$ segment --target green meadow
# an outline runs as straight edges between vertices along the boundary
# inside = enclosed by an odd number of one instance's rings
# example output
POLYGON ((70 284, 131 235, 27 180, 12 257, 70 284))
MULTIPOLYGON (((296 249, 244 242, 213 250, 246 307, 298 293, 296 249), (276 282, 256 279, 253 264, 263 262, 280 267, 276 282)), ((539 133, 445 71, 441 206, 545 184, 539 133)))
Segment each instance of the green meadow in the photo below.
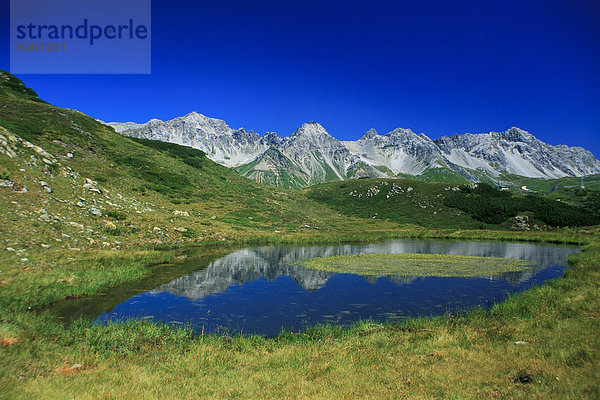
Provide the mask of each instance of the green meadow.
MULTIPOLYGON (((327 325, 317 326, 299 334, 283 332, 277 337, 199 335, 183 328, 173 328, 145 321, 99 326, 83 318, 66 327, 57 317, 42 309, 27 312, 26 303, 35 304, 38 293, 23 293, 18 299, 3 297, 2 321, 0 325, 2 365, 0 372, 1 393, 8 398, 54 398, 60 396, 83 398, 231 398, 393 397, 406 398, 596 398, 598 394, 600 339, 598 333, 600 243, 594 234, 581 234, 580 240, 587 241, 582 252, 569 260, 570 266, 563 277, 512 297, 488 311, 474 310, 465 314, 413 319, 384 324, 364 321, 349 328, 327 325)), ((81 280, 75 290, 81 294, 106 290, 115 281, 107 280, 93 287, 81 280)), ((106 259, 92 257, 72 267, 73 271, 101 268, 106 259)), ((149 263, 158 260, 152 256, 140 254, 121 260, 123 269, 144 256, 149 263)), ((163 262, 176 261, 173 250, 165 250, 163 262)), ((139 275, 143 275, 143 263, 138 263, 139 275)))

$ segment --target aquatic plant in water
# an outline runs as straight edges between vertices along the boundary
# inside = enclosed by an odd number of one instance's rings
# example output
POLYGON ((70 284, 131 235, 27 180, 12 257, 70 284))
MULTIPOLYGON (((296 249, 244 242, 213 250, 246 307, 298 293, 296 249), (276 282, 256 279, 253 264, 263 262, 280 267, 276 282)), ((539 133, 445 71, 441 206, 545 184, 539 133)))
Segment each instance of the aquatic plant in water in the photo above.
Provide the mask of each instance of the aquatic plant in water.
POLYGON ((410 276, 467 277, 472 277, 499 274, 500 273, 525 270, 533 262, 525 260, 501 258, 438 254, 363 254, 359 255, 344 255, 325 257, 320 257, 306 260, 299 262, 304 266, 311 269, 327 271, 331 272, 381 276, 388 275, 410 276))

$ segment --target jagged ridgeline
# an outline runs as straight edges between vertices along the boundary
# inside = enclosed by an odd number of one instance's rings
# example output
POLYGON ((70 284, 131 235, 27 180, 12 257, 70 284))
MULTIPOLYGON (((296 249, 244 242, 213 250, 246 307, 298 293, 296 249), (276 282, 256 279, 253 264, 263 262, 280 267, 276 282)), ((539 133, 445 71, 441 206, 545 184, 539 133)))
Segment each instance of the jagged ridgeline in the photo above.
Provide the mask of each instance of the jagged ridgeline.
POLYGON ((538 181, 585 176, 600 173, 600 162, 586 149, 561 145, 553 146, 539 140, 524 130, 514 127, 502 132, 446 136, 433 140, 423 134, 417 134, 409 129, 398 128, 382 136, 372 128, 356 141, 339 141, 328 133, 323 126, 315 122, 302 124, 291 136, 281 137, 272 131, 262 135, 243 129, 232 129, 223 121, 193 112, 185 116, 168 121, 154 119, 144 124, 128 123, 108 123, 123 135, 180 144, 203 150, 210 159, 222 165, 233 168, 243 175, 256 181, 279 187, 296 189, 324 182, 365 177, 385 178, 390 177, 409 177, 426 181, 464 183, 473 182, 501 183, 508 186, 521 187, 527 181, 535 187, 538 181))

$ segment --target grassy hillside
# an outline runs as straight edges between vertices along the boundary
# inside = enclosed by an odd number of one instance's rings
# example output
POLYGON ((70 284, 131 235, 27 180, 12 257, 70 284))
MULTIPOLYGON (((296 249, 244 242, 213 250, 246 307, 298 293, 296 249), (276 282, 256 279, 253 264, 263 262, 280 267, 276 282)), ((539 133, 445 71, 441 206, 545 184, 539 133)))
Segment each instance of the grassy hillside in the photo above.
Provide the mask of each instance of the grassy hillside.
MULTIPOLYGON (((533 191, 545 194, 549 194, 568 190, 579 189, 582 179, 578 177, 567 177, 555 179, 542 179, 530 178, 514 175, 503 175, 495 183, 501 182, 502 184, 514 189, 518 189, 524 186, 533 191)), ((600 175, 591 175, 583 178, 583 185, 589 190, 600 191, 600 175)))
POLYGON ((431 183, 422 181, 405 179, 359 179, 349 181, 325 183, 308 188, 305 192, 308 197, 346 215, 367 219, 390 221, 401 224, 414 224, 428 227, 465 229, 472 228, 478 228, 483 224, 474 220, 467 214, 459 210, 444 205, 445 195, 453 190, 457 190, 458 186, 444 183, 431 183))
POLYGON ((176 145, 125 138, 94 119, 76 111, 58 108, 42 102, 13 76, 2 72, 0 76, 0 177, 6 180, 4 187, 0 187, 0 229, 8 247, 39 246, 43 244, 61 248, 110 248, 136 244, 194 242, 210 240, 244 240, 250 237, 313 232, 333 232, 341 230, 352 220, 325 209, 299 193, 257 184, 211 161, 200 151, 176 145))
POLYGON ((600 208, 595 204, 599 198, 586 194, 577 202, 569 202, 551 198, 547 198, 534 193, 517 194, 502 190, 486 184, 481 184, 476 187, 462 186, 457 192, 447 195, 444 200, 445 205, 459 209, 468 213, 475 219, 482 222, 492 224, 504 224, 512 218, 525 219, 539 222, 538 227, 579 226, 588 226, 600 224, 600 208))
POLYGON ((550 229, 560 226, 586 226, 600 223, 599 192, 589 190, 577 197, 561 190, 561 198, 547 198, 534 194, 499 190, 486 184, 481 184, 476 188, 470 186, 444 183, 429 183, 417 180, 403 179, 361 179, 352 181, 334 182, 313 186, 305 191, 308 197, 346 215, 368 219, 378 219, 401 224, 412 224, 435 228, 468 229, 550 229))
POLYGON ((45 102, 39 98, 37 94, 33 89, 26 87, 20 79, 13 75, 4 72, 0 70, 0 96, 6 97, 10 97, 16 99, 21 99, 33 101, 38 102, 45 102))

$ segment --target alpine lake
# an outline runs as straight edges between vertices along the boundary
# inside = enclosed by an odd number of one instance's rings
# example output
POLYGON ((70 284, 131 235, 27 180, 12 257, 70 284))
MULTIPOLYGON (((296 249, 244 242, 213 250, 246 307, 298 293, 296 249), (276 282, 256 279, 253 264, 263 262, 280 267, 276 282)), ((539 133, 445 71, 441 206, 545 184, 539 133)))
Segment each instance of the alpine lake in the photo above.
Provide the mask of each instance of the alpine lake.
POLYGON ((395 321, 413 317, 458 313, 475 308, 488 308, 510 295, 561 276, 568 256, 580 250, 573 247, 524 243, 395 239, 382 242, 334 245, 286 246, 258 246, 212 252, 208 255, 189 253, 182 262, 162 268, 157 274, 142 280, 117 287, 99 295, 62 301, 51 307, 66 324, 82 316, 92 317, 92 323, 106 324, 133 319, 151 320, 177 326, 189 326, 197 333, 278 335, 282 330, 297 332, 314 325, 324 323, 348 325, 360 320, 395 321))

